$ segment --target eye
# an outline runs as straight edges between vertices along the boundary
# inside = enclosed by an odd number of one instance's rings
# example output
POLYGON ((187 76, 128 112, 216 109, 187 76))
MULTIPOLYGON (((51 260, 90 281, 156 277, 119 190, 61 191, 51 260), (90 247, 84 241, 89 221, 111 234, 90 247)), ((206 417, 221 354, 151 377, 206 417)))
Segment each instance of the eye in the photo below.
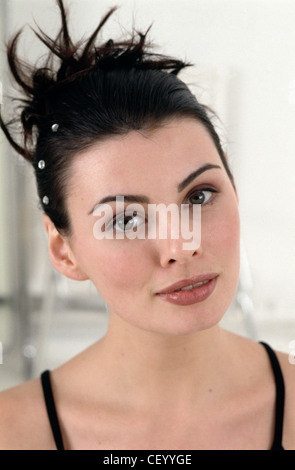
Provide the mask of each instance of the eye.
POLYGON ((124 231, 122 232, 131 231, 135 231, 141 224, 145 222, 145 218, 140 214, 135 211, 134 212, 129 214, 125 213, 115 217, 111 222, 111 227, 108 226, 107 229, 110 228, 114 229, 116 231, 124 231))
POLYGON ((213 193, 217 193, 216 189, 210 188, 206 188, 202 189, 196 190, 195 191, 191 193, 188 197, 189 202, 192 204, 197 204, 206 205, 214 201, 213 193), (213 196, 213 201, 212 199, 213 196))

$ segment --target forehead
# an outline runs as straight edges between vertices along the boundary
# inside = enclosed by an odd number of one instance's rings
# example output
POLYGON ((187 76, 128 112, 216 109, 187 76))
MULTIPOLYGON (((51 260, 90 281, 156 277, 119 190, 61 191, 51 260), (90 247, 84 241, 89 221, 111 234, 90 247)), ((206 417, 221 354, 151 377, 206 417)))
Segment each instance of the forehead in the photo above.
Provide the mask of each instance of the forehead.
POLYGON ((169 182, 182 180, 189 173, 204 164, 221 164, 220 157, 213 141, 204 127, 198 121, 191 119, 184 119, 171 121, 153 130, 132 131, 125 135, 113 137, 97 144, 78 155, 73 164, 72 179, 73 184, 79 184, 84 178, 89 184, 97 182, 97 189, 109 192, 143 191, 151 186, 157 187, 169 182))

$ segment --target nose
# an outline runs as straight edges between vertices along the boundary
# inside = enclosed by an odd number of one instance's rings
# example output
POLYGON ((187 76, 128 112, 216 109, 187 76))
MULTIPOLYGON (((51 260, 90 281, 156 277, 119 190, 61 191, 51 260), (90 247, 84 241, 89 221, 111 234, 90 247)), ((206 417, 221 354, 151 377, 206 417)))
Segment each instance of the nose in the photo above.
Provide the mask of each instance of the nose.
POLYGON ((185 265, 190 263, 193 257, 200 256, 202 249, 201 244, 197 244, 192 242, 188 242, 180 237, 179 239, 174 239, 158 240, 159 259, 161 267, 167 267, 175 262, 181 265, 185 265))
MULTIPOLYGON (((179 207, 175 204, 171 204, 167 207, 162 205, 159 208, 158 231, 157 244, 160 263, 162 267, 166 267, 175 262, 181 264, 185 264, 189 263, 192 257, 201 252, 201 215, 200 206, 195 206, 191 212, 189 204, 182 206, 179 215, 179 207)), ((150 226, 155 227, 155 223, 150 226)))

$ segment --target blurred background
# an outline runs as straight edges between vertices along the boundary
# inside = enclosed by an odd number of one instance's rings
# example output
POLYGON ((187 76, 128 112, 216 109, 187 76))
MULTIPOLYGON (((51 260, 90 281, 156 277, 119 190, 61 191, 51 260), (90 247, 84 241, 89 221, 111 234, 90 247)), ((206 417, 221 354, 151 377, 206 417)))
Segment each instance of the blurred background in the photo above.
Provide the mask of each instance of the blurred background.
MULTIPOLYGON (((235 298, 223 321, 225 327, 254 339, 268 341, 273 347, 289 353, 295 338, 295 211, 294 207, 295 193, 295 2, 290 0, 124 0, 118 3, 114 0, 65 0, 65 5, 70 7, 71 30, 75 38, 86 37, 95 28, 103 14, 115 4, 120 7, 103 30, 102 41, 123 36, 135 26, 144 31, 152 24, 149 38, 158 46, 158 50, 196 64, 182 75, 199 99, 213 106, 220 118, 217 124, 235 177, 239 194, 242 230, 242 257, 240 285, 235 298)), ((101 337, 107 329, 107 307, 90 282, 79 283, 62 278, 50 265, 47 250, 47 240, 38 203, 32 171, 9 147, 2 133, 0 137, 0 391, 37 375, 45 368, 54 368, 101 337)), ((38 25, 51 36, 59 27, 59 15, 55 0, 0 0, 0 93, 2 109, 9 112, 9 102, 5 96, 16 96, 16 89, 12 89, 6 62, 4 42, 14 33, 26 25, 19 50, 25 59, 33 62, 46 52, 29 27, 38 25)))

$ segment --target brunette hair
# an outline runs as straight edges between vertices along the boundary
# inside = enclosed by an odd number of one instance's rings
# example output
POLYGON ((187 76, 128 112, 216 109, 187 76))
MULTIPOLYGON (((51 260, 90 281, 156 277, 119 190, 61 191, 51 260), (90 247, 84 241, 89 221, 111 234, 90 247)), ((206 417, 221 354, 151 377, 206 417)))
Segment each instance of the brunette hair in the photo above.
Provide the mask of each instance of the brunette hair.
POLYGON ((87 41, 74 43, 69 35, 67 15, 62 0, 57 0, 61 16, 61 28, 56 38, 52 39, 42 31, 34 31, 37 36, 48 48, 49 52, 42 67, 25 64, 17 57, 16 51, 21 30, 8 42, 7 53, 9 67, 16 82, 20 87, 24 96, 19 100, 21 104, 18 108, 17 118, 6 123, 1 119, 1 127, 13 148, 33 165, 37 183, 37 189, 43 210, 63 235, 70 235, 71 225, 65 202, 67 194, 69 171, 73 157, 78 153, 97 142, 115 135, 122 135, 130 131, 157 127, 167 120, 176 117, 191 117, 202 123, 212 138, 228 175, 233 183, 233 178, 223 151, 219 137, 209 117, 208 110, 205 106, 200 104, 184 82, 176 76, 184 68, 191 65, 180 60, 154 53, 150 50, 151 46, 147 44, 147 33, 133 33, 130 39, 115 41, 111 39, 100 45, 96 44, 96 39, 103 26, 116 9, 116 7, 109 10, 87 41), (15 122, 21 123, 22 144, 18 142, 12 134, 11 127, 15 122))

